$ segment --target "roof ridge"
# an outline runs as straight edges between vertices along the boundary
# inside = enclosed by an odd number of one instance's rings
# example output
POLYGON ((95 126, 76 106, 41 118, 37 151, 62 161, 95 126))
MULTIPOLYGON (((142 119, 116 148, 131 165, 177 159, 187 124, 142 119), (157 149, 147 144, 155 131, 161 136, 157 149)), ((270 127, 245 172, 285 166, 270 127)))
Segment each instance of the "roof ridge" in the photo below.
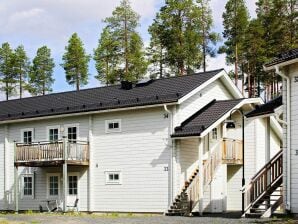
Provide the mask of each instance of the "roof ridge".
MULTIPOLYGON (((114 88, 118 86, 121 86, 121 84, 113 84, 115 85, 106 86, 102 86, 89 88, 77 90, 72 90, 68 91, 51 93, 43 95, 31 96, 22 98, 12 99, 4 101, 0 101, 0 104, 3 103, 19 101, 28 99, 45 97, 50 96, 64 94, 72 93, 76 93, 93 90, 95 89, 112 88, 112 87, 114 88)), ((218 72, 225 70, 222 68, 220 69, 212 70, 204 72, 199 72, 187 75, 181 76, 173 76, 164 78, 154 79, 154 81, 159 81, 169 79, 181 78, 186 77, 202 74, 206 74, 215 72, 220 73, 218 72)))

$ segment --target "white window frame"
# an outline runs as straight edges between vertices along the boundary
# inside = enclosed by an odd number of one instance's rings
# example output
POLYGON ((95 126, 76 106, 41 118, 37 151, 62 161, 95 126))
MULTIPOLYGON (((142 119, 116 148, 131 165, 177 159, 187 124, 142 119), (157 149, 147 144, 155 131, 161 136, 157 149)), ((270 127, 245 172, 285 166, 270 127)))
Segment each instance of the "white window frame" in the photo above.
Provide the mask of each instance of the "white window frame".
POLYGON ((34 128, 25 128, 27 129, 23 129, 19 130, 21 131, 21 143, 25 143, 24 140, 24 132, 28 132, 31 131, 32 133, 32 142, 36 141, 35 140, 35 135, 34 128))
POLYGON ((68 128, 75 127, 76 127, 77 131, 77 140, 80 140, 80 134, 79 134, 80 132, 79 123, 75 123, 73 124, 65 124, 64 127, 64 135, 66 138, 67 140, 68 138, 68 128))
POLYGON ((121 185, 122 183, 122 175, 121 171, 105 171, 105 184, 108 185, 121 185), (111 180, 109 179, 109 175, 111 175, 112 174, 118 174, 119 176, 119 180, 111 180))
POLYGON ((34 193, 35 189, 34 187, 35 183, 34 174, 30 174, 32 173, 28 174, 23 174, 22 173, 21 178, 22 183, 21 181, 22 186, 21 184, 22 188, 20 189, 22 189, 21 196, 22 199, 34 199, 34 193), (24 177, 31 177, 32 179, 32 194, 30 195, 25 195, 24 192, 24 188, 25 184, 24 181, 24 177))
POLYGON ((105 123, 105 132, 108 133, 116 133, 121 132, 122 127, 121 123, 121 119, 115 119, 111 120, 106 120, 105 123), (119 124, 119 128, 117 128, 109 129, 109 124, 112 123, 117 123, 119 124))
POLYGON ((57 125, 53 126, 47 126, 46 129, 47 137, 47 141, 50 141, 50 132, 49 134, 50 129, 58 129, 58 140, 62 139, 61 138, 60 125, 57 125))
MULTIPOLYGON (((68 173, 68 179, 70 175, 71 176, 77 176, 77 195, 76 193, 77 198, 79 198, 79 194, 80 184, 79 185, 80 181, 79 180, 80 176, 78 172, 71 172, 73 173, 68 173)), ((75 195, 70 195, 69 192, 69 178, 67 182, 68 186, 67 187, 67 195, 69 196, 73 196, 75 195)))
POLYGON ((48 200, 50 198, 59 198, 60 196, 61 187, 60 184, 60 174, 58 173, 47 173, 47 182, 46 180, 47 186, 46 188, 47 192, 47 196, 48 200), (58 178, 58 195, 51 195, 49 194, 50 186, 49 188, 50 181, 51 180, 49 180, 51 176, 57 176, 58 178))

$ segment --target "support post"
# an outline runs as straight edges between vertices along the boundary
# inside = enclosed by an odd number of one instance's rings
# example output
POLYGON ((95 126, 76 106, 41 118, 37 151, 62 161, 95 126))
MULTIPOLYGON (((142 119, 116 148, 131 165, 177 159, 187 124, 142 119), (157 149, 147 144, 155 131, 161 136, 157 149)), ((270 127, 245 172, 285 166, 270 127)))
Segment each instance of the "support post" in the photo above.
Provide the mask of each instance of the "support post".
POLYGON ((92 149, 93 143, 93 118, 91 114, 89 117, 89 155, 89 161, 88 178, 88 211, 91 212, 93 211, 93 171, 94 167, 93 158, 93 147, 92 149))
POLYGON ((18 168, 16 165, 14 171, 15 182, 14 186, 15 188, 15 192, 14 190, 15 196, 14 194, 15 202, 15 212, 18 213, 19 209, 19 197, 18 199, 19 194, 18 190, 19 186, 19 182, 18 179, 19 181, 18 174, 18 168))
MULTIPOLYGON (((242 175, 242 189, 244 189, 245 185, 245 120, 243 111, 239 110, 241 112, 242 120, 242 152, 243 158, 242 175)), ((244 214, 245 207, 244 203, 245 199, 245 192, 246 191, 242 190, 242 214, 244 214)))
POLYGON ((67 210, 67 188, 68 184, 67 177, 67 157, 68 159, 67 150, 67 143, 65 135, 63 138, 64 160, 63 167, 63 201, 64 199, 63 208, 63 212, 66 212, 67 210))
POLYGON ((270 117, 266 117, 266 145, 265 160, 266 163, 270 161, 270 117))
POLYGON ((204 183, 204 177, 203 172, 204 174, 203 165, 203 158, 204 142, 204 138, 199 138, 199 145, 198 149, 199 161, 199 195, 199 212, 202 217, 203 213, 203 205, 204 183))

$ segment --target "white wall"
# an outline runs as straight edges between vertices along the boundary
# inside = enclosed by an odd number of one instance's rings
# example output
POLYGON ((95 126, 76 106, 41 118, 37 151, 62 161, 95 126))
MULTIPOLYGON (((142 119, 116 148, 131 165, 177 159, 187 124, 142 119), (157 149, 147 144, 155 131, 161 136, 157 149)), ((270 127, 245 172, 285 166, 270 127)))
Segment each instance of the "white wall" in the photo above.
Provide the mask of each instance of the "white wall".
POLYGON ((227 210, 230 211, 237 211, 241 210, 242 202, 242 198, 241 194, 242 182, 241 184, 242 178, 242 166, 238 165, 228 165, 227 168, 227 210))
POLYGON ((179 176, 179 185, 177 190, 179 191, 184 185, 185 181, 189 181, 190 176, 194 171, 194 170, 198 168, 198 157, 199 159, 198 150, 198 138, 190 138, 192 139, 188 139, 180 140, 179 155, 180 155, 179 160, 180 169, 179 176))
POLYGON ((214 99, 218 100, 222 100, 233 99, 233 98, 228 89, 224 86, 223 82, 219 79, 217 80, 206 87, 201 91, 197 93, 192 97, 187 100, 180 105, 179 106, 177 112, 177 117, 175 122, 175 126, 179 126, 182 122, 188 118, 214 99))
POLYGON ((291 88, 291 100, 290 98, 291 104, 291 157, 291 212, 296 213, 298 213, 298 165, 297 161, 298 159, 298 155, 296 154, 296 150, 298 150, 298 82, 295 82, 295 75, 297 78, 298 74, 298 65, 296 62, 296 64, 290 67, 289 69, 291 88))
POLYGON ((94 150, 92 163, 93 174, 95 180, 93 185, 94 199, 93 203, 95 211, 144 212, 163 212, 167 209, 169 201, 168 197, 169 179, 169 172, 165 171, 165 167, 170 168, 170 152, 171 148, 168 141, 168 131, 169 119, 164 119, 164 112, 163 108, 152 108, 152 109, 128 111, 129 112, 99 114, 93 116, 93 146, 94 150), (105 120, 110 120, 113 119, 122 119, 122 133, 105 134, 105 120), (121 171, 122 177, 122 185, 106 185, 105 180, 105 171, 121 171))
MULTIPOLYGON (((84 116, 76 117, 61 118, 57 119, 52 119, 37 121, 25 122, 8 125, 9 159, 8 174, 8 178, 7 179, 11 198, 14 194, 14 167, 13 163, 14 159, 14 150, 13 141, 22 142, 21 135, 21 129, 32 128, 34 129, 34 137, 33 141, 46 141, 48 133, 47 132, 47 126, 54 126, 59 125, 61 126, 70 124, 74 124, 78 125, 78 139, 86 141, 88 140, 88 117, 84 116)), ((19 181, 20 188, 19 193, 19 209, 21 210, 34 209, 32 210, 38 209, 39 204, 43 205, 45 209, 45 205, 41 201, 46 199, 46 173, 52 169, 43 168, 43 169, 37 167, 35 175, 35 185, 36 194, 34 199, 26 198, 21 199, 21 175, 19 181)), ((79 167, 75 168, 69 168, 68 171, 76 171, 80 173, 80 183, 79 196, 80 194, 79 202, 81 211, 86 210, 87 206, 87 173, 84 167, 79 167)), ((19 175, 28 173, 32 173, 31 169, 19 167, 19 175)), ((54 170, 60 173, 62 178, 62 166, 61 168, 54 170)), ((14 203, 11 203, 9 207, 10 209, 14 209, 14 203)), ((61 139, 63 134, 61 133, 61 139)), ((62 188, 62 182, 60 186, 62 188)))
POLYGON ((5 189, 4 182, 4 169, 5 171, 4 158, 5 155, 4 150, 4 128, 2 127, 0 127, 0 210, 4 210, 5 209, 4 206, 5 205, 4 196, 5 189))

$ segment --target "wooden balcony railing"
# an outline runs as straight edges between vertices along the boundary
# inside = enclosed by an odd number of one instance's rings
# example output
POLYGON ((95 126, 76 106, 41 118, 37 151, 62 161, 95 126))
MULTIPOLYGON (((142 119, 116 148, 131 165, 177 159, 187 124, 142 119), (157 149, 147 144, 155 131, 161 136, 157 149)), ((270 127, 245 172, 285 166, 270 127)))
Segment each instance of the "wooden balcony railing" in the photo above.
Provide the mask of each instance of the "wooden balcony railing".
POLYGON ((190 212, 192 211, 199 201, 199 194, 200 190, 199 189, 200 185, 199 176, 197 173, 196 175, 190 184, 187 189, 187 194, 189 198, 189 208, 190 212))
POLYGON ((15 148, 15 163, 19 163, 21 164, 38 162, 40 163, 44 162, 59 161, 65 161, 74 162, 76 161, 80 163, 87 163, 89 160, 89 143, 82 141, 66 141, 61 140, 54 142, 45 141, 41 142, 35 142, 28 144, 20 143, 16 143, 15 148))
POLYGON ((238 140, 225 138, 222 141, 222 159, 224 164, 243 164, 243 159, 242 146, 243 142, 240 140, 238 140))

